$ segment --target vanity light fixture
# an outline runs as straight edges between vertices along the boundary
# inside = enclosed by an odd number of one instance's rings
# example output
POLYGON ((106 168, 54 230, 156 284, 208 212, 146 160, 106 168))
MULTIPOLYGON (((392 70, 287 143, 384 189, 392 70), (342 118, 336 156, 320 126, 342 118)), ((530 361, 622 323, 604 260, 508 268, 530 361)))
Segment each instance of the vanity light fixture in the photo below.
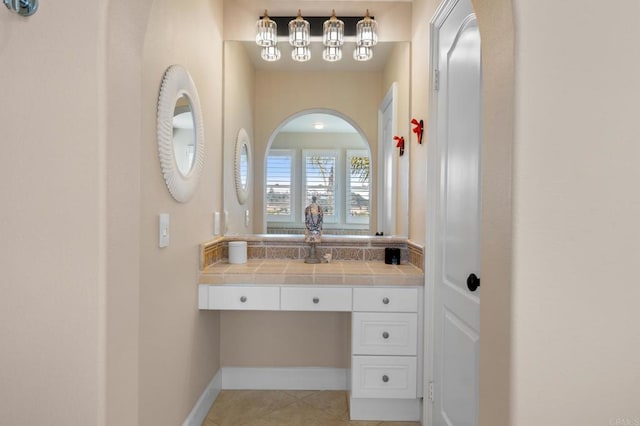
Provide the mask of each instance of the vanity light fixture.
POLYGON ((3 0, 3 2, 8 9, 12 11, 17 13, 22 16, 31 16, 37 11, 38 7, 38 0, 3 0))
POLYGON ((326 46, 323 51, 323 59, 326 61, 331 62, 335 62, 341 60, 342 56, 342 51, 341 47, 337 46, 326 46))
POLYGON ((324 22, 323 27, 323 42, 324 46, 329 47, 341 47, 344 43, 344 22, 336 17, 335 10, 333 10, 332 15, 329 19, 324 22))
POLYGON ((376 45, 378 41, 377 28, 377 22, 370 17, 369 11, 367 8, 365 17, 357 23, 356 28, 356 46, 362 46, 371 47, 376 45))
MULTIPOLYGON (((352 57, 357 61, 367 61, 373 58, 373 48, 378 42, 377 23, 367 8, 366 16, 348 16, 338 19, 334 9, 330 17, 314 16, 303 18, 299 8, 296 16, 284 16, 268 17, 267 9, 256 23, 256 43, 263 48, 261 55, 265 61, 276 61, 280 59, 281 53, 277 46, 278 36, 283 37, 288 36, 289 43, 292 47, 291 57, 294 62, 305 62, 311 59, 311 37, 322 37, 323 49, 322 57, 325 61, 334 62, 342 60, 342 49, 345 42, 345 36, 349 37, 349 41, 355 41, 355 50, 352 57)), ((27 0, 2 0, 6 1, 29 1, 27 0)))
POLYGON ((362 45, 360 46, 356 45, 355 48, 353 55, 354 60, 359 61, 367 61, 373 58, 373 52, 371 48, 367 46, 362 45))
POLYGON ((311 56, 310 48, 307 46, 303 46, 299 47, 293 47, 293 49, 291 55, 293 60, 297 62, 305 62, 309 60, 310 60, 311 56))
POLYGON ((289 22, 289 41, 292 47, 304 47, 309 45, 310 41, 310 25, 308 21, 304 19, 301 14, 301 10, 299 8, 297 17, 289 22))
POLYGON ((276 22, 270 19, 267 13, 267 10, 265 10, 264 16, 256 22, 256 44, 264 48, 265 47, 274 47, 277 43, 277 26, 276 22))
POLYGON ((281 56, 281 53, 277 45, 272 45, 274 46, 263 47, 261 53, 261 55, 262 59, 268 62, 274 62, 279 60, 281 56))

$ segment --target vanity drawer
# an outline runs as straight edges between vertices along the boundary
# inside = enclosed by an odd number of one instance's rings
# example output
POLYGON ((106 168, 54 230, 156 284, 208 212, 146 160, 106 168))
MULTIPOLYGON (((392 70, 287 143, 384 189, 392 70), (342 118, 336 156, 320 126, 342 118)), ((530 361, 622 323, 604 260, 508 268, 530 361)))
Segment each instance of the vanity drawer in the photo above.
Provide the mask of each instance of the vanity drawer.
POLYGON ((280 306, 280 291, 279 287, 260 286, 209 286, 209 309, 222 310, 279 310, 280 306))
POLYGON ((355 312, 352 317, 352 355, 417 355, 417 313, 367 313, 355 312))
POLYGON ((352 311, 352 289, 339 287, 306 287, 282 287, 281 292, 281 309, 291 311, 352 311))
POLYGON ((398 288, 384 287, 376 288, 368 287, 366 288, 354 288, 354 294, 353 311, 386 312, 417 312, 418 308, 418 288, 398 288))
POLYGON ((391 398, 412 399, 417 397, 416 389, 417 385, 417 364, 416 357, 399 357, 353 356, 352 361, 352 398, 391 398))

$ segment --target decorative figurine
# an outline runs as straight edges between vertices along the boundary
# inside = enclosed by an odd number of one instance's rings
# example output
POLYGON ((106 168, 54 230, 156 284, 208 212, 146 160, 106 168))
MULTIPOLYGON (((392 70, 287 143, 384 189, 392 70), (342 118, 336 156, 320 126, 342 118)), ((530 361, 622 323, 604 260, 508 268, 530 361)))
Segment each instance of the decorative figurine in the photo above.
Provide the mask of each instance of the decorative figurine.
POLYGON ((309 256, 305 259, 305 263, 320 263, 320 261, 317 257, 315 251, 315 244, 321 241, 323 218, 323 210, 321 206, 316 203, 317 197, 312 195, 312 202, 305 209, 305 242, 311 243, 311 248, 309 256))

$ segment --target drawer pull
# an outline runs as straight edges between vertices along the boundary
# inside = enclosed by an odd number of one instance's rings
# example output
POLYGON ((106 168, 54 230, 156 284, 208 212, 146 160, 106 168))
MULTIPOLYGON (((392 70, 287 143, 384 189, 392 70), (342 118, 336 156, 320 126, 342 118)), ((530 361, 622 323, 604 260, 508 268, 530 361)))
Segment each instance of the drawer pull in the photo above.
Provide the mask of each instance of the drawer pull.
POLYGON ((387 383, 389 381, 389 377, 387 375, 383 375, 382 377, 382 381, 385 383, 387 383))
POLYGON ((243 303, 245 303, 247 301, 247 297, 245 296, 241 296, 240 298, 240 302, 243 303))
POLYGON ((389 333, 385 331, 385 332, 382 333, 382 337, 385 339, 388 339, 389 337, 389 333))
POLYGON ((318 297, 314 297, 313 299, 313 303, 316 304, 320 303, 319 302, 319 298, 318 297))
POLYGON ((385 305, 389 304, 390 301, 388 297, 384 297, 382 301, 385 305))

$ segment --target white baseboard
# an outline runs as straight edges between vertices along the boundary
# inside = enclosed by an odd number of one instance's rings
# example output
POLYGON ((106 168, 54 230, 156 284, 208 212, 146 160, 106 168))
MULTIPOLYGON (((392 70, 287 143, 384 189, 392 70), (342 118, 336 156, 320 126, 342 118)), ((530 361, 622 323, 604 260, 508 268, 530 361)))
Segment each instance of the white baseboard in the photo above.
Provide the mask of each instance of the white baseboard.
POLYGON ((384 399, 362 398, 356 398, 350 397, 350 420, 357 420, 392 421, 421 421, 422 409, 422 403, 420 399, 384 399))
POLYGON ((349 390, 350 369, 305 367, 283 368, 262 368, 222 367, 216 374, 207 386, 198 400, 182 426, 200 426, 221 390, 225 389, 232 390, 349 390))
POLYGON ((286 368, 256 368, 234 367, 222 367, 222 389, 237 390, 241 389, 262 390, 349 390, 350 373, 349 369, 310 367, 286 368))
POLYGON ((186 420, 184 421, 182 426, 201 426, 215 400, 222 389, 222 371, 220 368, 207 386, 190 413, 186 420))

